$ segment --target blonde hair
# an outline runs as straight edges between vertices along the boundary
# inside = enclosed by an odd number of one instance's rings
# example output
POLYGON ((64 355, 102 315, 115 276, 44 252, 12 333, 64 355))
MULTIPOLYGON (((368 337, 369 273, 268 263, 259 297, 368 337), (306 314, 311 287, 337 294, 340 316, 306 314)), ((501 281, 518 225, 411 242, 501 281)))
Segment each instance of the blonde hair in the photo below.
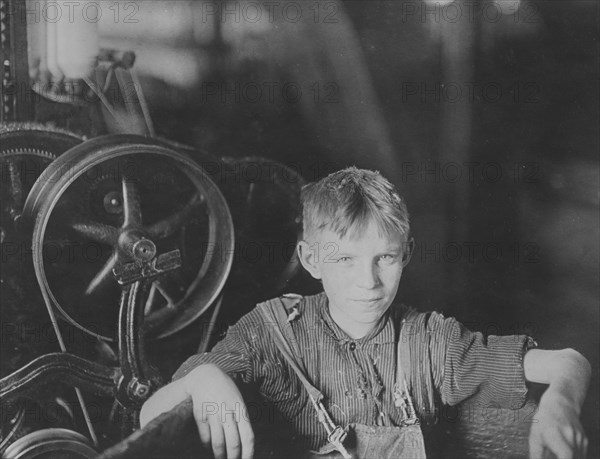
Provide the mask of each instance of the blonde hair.
POLYGON ((364 232, 370 223, 374 222, 381 236, 399 232, 408 238, 410 229, 409 224, 409 215, 405 203, 393 185, 377 171, 349 167, 334 173, 316 182, 305 185, 301 192, 304 239, 312 238, 318 230, 329 229, 342 238, 349 232, 358 236, 364 232))

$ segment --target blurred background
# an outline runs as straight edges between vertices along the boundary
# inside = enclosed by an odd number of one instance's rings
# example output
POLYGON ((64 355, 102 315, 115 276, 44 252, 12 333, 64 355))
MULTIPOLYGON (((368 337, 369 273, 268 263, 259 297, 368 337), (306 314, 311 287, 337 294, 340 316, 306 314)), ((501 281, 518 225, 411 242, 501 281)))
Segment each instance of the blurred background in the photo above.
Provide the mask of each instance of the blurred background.
MULTIPOLYGON (((226 157, 260 156, 282 162, 310 182, 346 165, 378 169, 394 182, 408 202, 417 248, 400 286, 399 299, 423 310, 436 309, 455 316, 471 328, 492 334, 530 333, 544 349, 572 347, 584 354, 593 365, 593 380, 582 416, 590 439, 590 457, 599 457, 599 213, 599 5, 593 0, 510 0, 276 1, 147 1, 77 2, 73 14, 71 37, 78 37, 79 54, 88 60, 102 49, 135 52, 135 84, 143 93, 151 122, 126 110, 67 108, 39 100, 30 115, 34 121, 53 124, 88 137, 107 132, 148 132, 226 157)), ((68 58, 48 56, 48 28, 65 22, 67 7, 61 4, 62 20, 52 22, 54 5, 27 0, 28 71, 30 80, 46 86, 64 80, 65 66, 75 66, 68 58)))

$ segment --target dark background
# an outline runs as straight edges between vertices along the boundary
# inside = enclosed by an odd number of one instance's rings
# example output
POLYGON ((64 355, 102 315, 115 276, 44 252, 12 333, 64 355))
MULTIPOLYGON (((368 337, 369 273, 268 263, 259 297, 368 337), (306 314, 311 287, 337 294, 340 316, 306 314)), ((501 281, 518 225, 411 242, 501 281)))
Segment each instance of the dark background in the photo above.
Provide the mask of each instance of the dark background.
MULTIPOLYGON (((206 16, 204 6, 215 2, 138 2, 133 24, 103 19, 100 24, 102 46, 136 51, 137 68, 158 134, 207 150, 218 156, 240 157, 258 155, 286 163, 310 181, 349 164, 378 169, 397 185, 408 202, 417 249, 401 284, 399 297, 423 310, 436 309, 455 316, 474 329, 493 334, 529 333, 546 349, 575 348, 589 358, 593 368, 592 383, 582 416, 590 441, 590 457, 598 457, 599 407, 599 172, 598 3, 594 1, 521 1, 517 14, 507 12, 516 2, 478 2, 372 1, 301 2, 302 20, 292 21, 277 9, 274 21, 251 22, 240 16, 206 16), (251 96, 251 88, 287 84, 303 88, 299 98, 276 90, 273 99, 251 96)), ((39 117, 77 131, 82 120, 72 117, 55 120, 50 109, 39 117)), ((105 115, 107 132, 135 131, 131 125, 105 115)), ((230 317, 249 308, 243 303, 230 317)))

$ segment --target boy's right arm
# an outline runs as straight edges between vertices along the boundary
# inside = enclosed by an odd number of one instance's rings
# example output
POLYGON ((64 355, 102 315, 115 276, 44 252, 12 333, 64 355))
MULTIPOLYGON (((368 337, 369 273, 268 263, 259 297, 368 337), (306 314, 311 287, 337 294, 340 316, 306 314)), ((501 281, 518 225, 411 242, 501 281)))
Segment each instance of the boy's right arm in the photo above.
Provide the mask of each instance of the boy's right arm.
POLYGON ((204 364, 195 368, 183 377, 165 386, 159 390, 144 404, 140 413, 140 423, 142 427, 159 415, 172 409, 175 405, 188 398, 192 398, 194 415, 202 444, 208 449, 213 451, 215 458, 252 458, 254 450, 254 435, 246 411, 246 407, 241 394, 233 380, 215 364, 204 364))
POLYGON ((142 427, 159 415, 170 410, 185 399, 192 399, 195 420, 202 443, 208 450, 212 449, 216 458, 252 457, 254 437, 241 393, 230 375, 235 375, 236 380, 253 385, 260 377, 260 369, 265 359, 261 337, 265 336, 263 319, 258 310, 255 309, 243 317, 233 326, 229 328, 225 337, 208 353, 194 355, 187 359, 175 373, 173 377, 174 381, 157 391, 143 406, 140 415, 140 422, 142 427))

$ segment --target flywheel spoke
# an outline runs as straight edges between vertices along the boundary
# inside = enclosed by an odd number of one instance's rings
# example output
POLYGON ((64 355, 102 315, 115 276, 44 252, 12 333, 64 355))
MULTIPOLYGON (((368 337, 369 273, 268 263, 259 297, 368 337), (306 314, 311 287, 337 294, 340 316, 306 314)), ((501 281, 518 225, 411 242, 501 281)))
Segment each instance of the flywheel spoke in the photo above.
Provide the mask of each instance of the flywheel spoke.
POLYGON ((147 300, 146 300, 144 308, 144 315, 147 315, 151 313, 155 309, 157 301, 157 293, 158 293, 155 282, 153 282, 149 291, 147 300))
POLYGON ((146 229, 150 238, 159 239, 163 239, 172 235, 181 228, 184 223, 188 220, 193 211, 205 202, 203 198, 198 194, 194 194, 188 203, 180 210, 162 220, 151 225, 146 229))
POLYGON ((86 295, 90 295, 94 293, 102 284, 112 278, 112 270, 115 266, 117 261, 118 255, 116 250, 107 261, 102 268, 91 281, 86 290, 86 295))
POLYGON ((155 309, 147 312, 144 323, 144 333, 148 336, 153 336, 175 318, 179 310, 177 305, 185 295, 185 289, 181 288, 175 280, 169 277, 157 278, 153 285, 167 303, 161 308, 155 309))
POLYGON ((119 233, 117 228, 106 224, 90 221, 85 222, 74 222, 69 224, 70 228, 81 235, 92 241, 109 245, 115 246, 117 243, 119 233))
POLYGON ((185 293, 185 289, 180 286, 177 282, 170 277, 165 277, 161 278, 157 278, 154 284, 159 293, 164 297, 167 302, 167 307, 172 308, 184 297, 185 293))
POLYGON ((124 221, 124 227, 141 225, 142 221, 141 204, 137 185, 135 181, 124 176, 122 181, 123 195, 123 205, 125 218, 124 221))

